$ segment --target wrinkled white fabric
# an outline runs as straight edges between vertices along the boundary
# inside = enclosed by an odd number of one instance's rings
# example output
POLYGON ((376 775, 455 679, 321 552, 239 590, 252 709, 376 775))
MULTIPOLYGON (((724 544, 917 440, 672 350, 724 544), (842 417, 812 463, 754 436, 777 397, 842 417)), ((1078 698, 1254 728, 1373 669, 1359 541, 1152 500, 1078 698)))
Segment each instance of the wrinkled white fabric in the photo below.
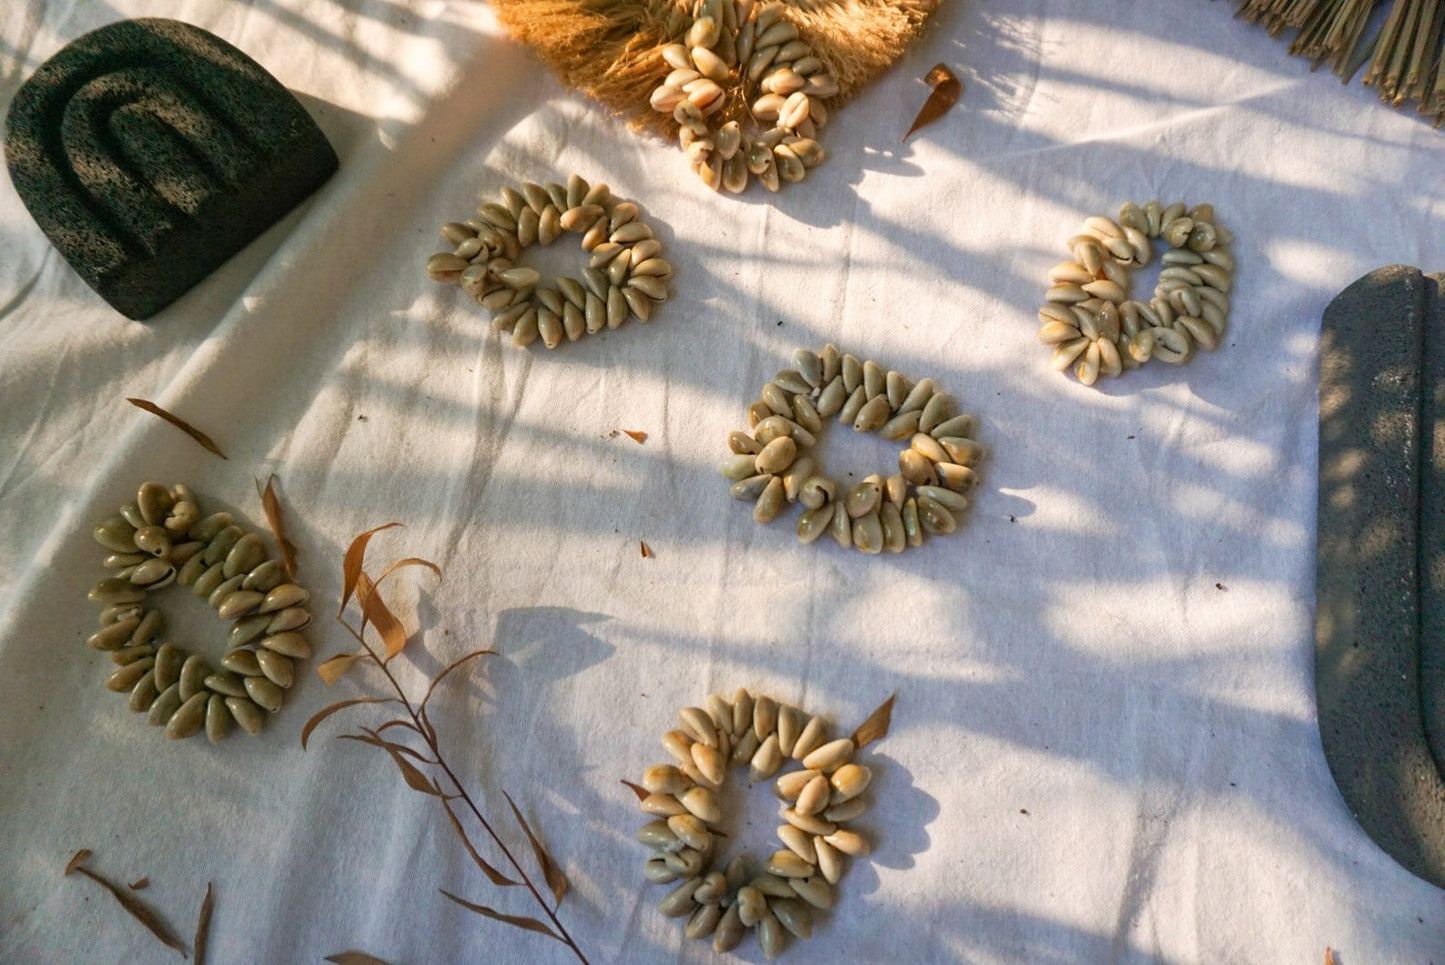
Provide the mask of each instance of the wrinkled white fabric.
MULTIPOLYGON (((672 146, 641 138, 557 81, 474 0, 112 0, 107 4, 24 0, 0 22, 0 103, 67 41, 122 16, 169 16, 207 28, 258 60, 301 99, 336 146, 342 167, 315 196, 150 323, 125 321, 76 278, 0 178, 0 841, 0 959, 19 962, 174 960, 92 883, 60 873, 78 847, 115 880, 151 879, 143 894, 188 941, 205 883, 215 884, 214 961, 301 962, 356 948, 395 962, 568 962, 565 946, 465 912, 438 889, 518 915, 538 913, 521 889, 494 890, 468 860, 435 800, 410 791, 384 753, 335 736, 386 721, 385 708, 359 706, 327 720, 302 750, 301 726, 330 701, 385 692, 380 674, 359 667, 329 689, 309 669, 351 643, 337 623, 342 555, 355 533, 394 519, 407 524, 372 541, 372 572, 405 555, 435 560, 445 577, 399 573, 390 597, 415 639, 393 667, 415 697, 440 668, 475 647, 498 651, 439 688, 432 707, 450 762, 529 870, 533 862, 501 794, 508 791, 571 879, 559 916, 593 962, 706 961, 713 953, 655 910, 666 889, 643 881, 636 800, 623 784, 666 756, 658 741, 681 707, 746 686, 828 716, 845 733, 896 692, 892 734, 863 755, 877 773, 862 828, 876 851, 852 862, 832 909, 788 960, 869 962, 1320 961, 1329 945, 1348 963, 1445 960, 1445 895, 1398 867, 1357 828, 1330 778, 1318 737, 1312 654, 1318 320, 1331 297, 1360 274, 1391 262, 1445 269, 1440 132, 1301 62, 1223 3, 1027 0, 946 5, 916 49, 828 124, 828 162, 780 194, 711 195, 672 146), (167 742, 101 686, 110 662, 86 646, 102 552, 89 532, 148 479, 189 483, 206 502, 265 525, 253 481, 276 473, 313 608, 315 658, 260 737, 167 742), (966 527, 902 555, 873 557, 794 539, 793 516, 759 527, 713 469, 762 384, 800 348, 829 343, 955 393, 990 452, 966 527), (549 351, 501 342, 461 292, 424 276, 438 229, 505 185, 577 173, 640 202, 676 268, 674 295, 653 320, 549 351), (1091 389, 1053 371, 1034 331, 1047 273, 1084 217, 1153 198, 1214 203, 1239 258, 1227 344, 1176 369, 1156 363, 1091 389), (955 111, 901 145, 899 138, 928 92, 919 78, 938 61, 954 65, 967 87, 955 111), (123 399, 148 397, 211 433, 226 462, 123 399)), ((892 471, 895 444, 834 428, 822 451, 839 476, 892 471)), ((218 658, 224 628, 176 590, 164 598, 187 645, 218 658)), ((771 796, 736 793, 738 843, 763 849, 775 824, 771 796)), ((559 244, 536 261, 565 269, 574 255, 559 244)))

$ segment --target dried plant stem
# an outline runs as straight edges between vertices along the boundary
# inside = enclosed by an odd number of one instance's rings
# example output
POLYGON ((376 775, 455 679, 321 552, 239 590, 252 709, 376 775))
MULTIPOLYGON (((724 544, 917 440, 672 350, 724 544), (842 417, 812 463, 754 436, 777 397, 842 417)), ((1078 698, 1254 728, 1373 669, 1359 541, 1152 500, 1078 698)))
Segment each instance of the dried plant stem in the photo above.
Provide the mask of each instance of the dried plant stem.
POLYGON ((1445 67, 1442 63, 1442 48, 1445 44, 1445 20, 1439 0, 1240 0, 1235 14, 1250 22, 1262 24, 1272 36, 1292 27, 1299 32, 1290 45, 1290 52, 1311 59, 1316 66, 1328 63, 1345 82, 1368 63, 1361 83, 1377 88, 1382 100, 1396 107, 1415 100, 1421 114, 1434 114, 1437 128, 1445 119, 1445 67), (1373 17, 1382 3, 1390 3, 1382 18, 1373 17), (1379 26, 1371 32, 1372 21, 1379 26))
MULTIPOLYGON (((501 852, 551 924, 560 940, 572 951, 579 961, 587 965, 588 960, 510 849, 481 811, 443 756, 435 733, 420 711, 414 706, 401 685, 391 671, 388 664, 366 640, 364 635, 338 615, 337 619, 365 651, 370 660, 381 670, 411 720, 413 728, 425 743, 432 756, 430 763, 438 767, 451 783, 456 793, 444 797, 444 801, 453 798, 460 798, 492 841, 501 852)), ((457 830, 465 839, 465 835, 458 824, 457 830)))
POLYGON ((81 849, 72 857, 63 874, 78 873, 93 881, 109 892, 129 914, 146 927, 161 943, 187 957, 185 947, 172 932, 159 913, 121 886, 84 866, 92 853, 87 849, 81 849))

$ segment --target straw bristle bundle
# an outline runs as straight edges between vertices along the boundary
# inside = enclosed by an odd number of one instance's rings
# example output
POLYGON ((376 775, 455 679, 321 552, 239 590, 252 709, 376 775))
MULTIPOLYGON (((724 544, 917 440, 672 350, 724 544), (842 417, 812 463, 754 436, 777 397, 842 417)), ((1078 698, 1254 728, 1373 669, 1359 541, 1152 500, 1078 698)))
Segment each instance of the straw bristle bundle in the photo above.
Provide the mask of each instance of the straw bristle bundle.
MULTIPOLYGON (((533 48, 565 85, 585 92, 634 126, 675 139, 679 127, 672 117, 650 109, 648 97, 670 70, 659 54, 662 47, 681 38, 691 22, 690 3, 667 0, 492 0, 499 20, 516 40, 533 48)), ((838 83, 840 92, 828 101, 829 106, 841 105, 891 65, 918 35, 939 0, 782 0, 786 8, 785 19, 790 20, 838 83)))
POLYGON ((1387 8, 1380 6, 1385 0, 1240 0, 1236 15, 1264 25, 1273 36, 1290 27, 1298 30, 1289 52, 1314 60, 1316 66, 1329 65, 1336 75, 1347 81, 1368 63, 1361 82, 1377 88, 1383 100, 1399 108, 1411 100, 1417 102, 1420 114, 1434 114, 1436 127, 1445 121, 1445 28, 1445 6, 1438 0, 1393 0, 1387 8), (1377 8, 1386 12, 1377 16, 1377 8))

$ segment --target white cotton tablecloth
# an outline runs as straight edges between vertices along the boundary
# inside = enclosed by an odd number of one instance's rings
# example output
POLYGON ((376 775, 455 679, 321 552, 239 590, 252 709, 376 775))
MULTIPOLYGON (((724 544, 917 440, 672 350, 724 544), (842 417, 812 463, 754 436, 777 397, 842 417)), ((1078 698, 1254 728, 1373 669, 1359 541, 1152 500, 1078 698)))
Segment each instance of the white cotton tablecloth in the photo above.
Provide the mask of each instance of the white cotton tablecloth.
MULTIPOLYGON (((895 692, 893 732, 864 755, 877 773, 863 827, 877 850, 851 866, 832 910, 786 960, 868 962, 1319 962, 1331 946, 1344 964, 1445 961, 1445 894, 1399 868, 1357 828, 1332 781, 1318 739, 1312 655, 1318 320, 1331 297, 1360 274, 1391 262, 1445 269, 1444 138, 1426 124, 1287 56, 1284 43, 1230 16, 1233 4, 1142 0, 982 0, 944 5, 924 40, 827 127, 828 162, 781 194, 710 195, 671 146, 640 138, 555 79, 474 0, 22 1, 0 19, 0 105, 39 64, 81 33, 126 16, 170 16, 206 28, 257 59, 302 100, 338 149, 342 168, 315 196, 152 322, 127 322, 84 286, 49 246, 7 180, 0 185, 0 956, 14 963, 175 960, 92 883, 60 873, 78 847, 115 880, 151 879, 145 896, 188 941, 205 883, 214 882, 213 961, 308 962, 354 948, 397 962, 569 962, 565 946, 466 913, 437 890, 533 915, 525 895, 492 890, 463 853, 436 802, 408 790, 385 755, 335 736, 387 718, 373 707, 330 719, 302 750, 302 724, 330 701, 381 692, 379 674, 357 670, 329 689, 308 669, 259 738, 167 743, 101 686, 110 662, 87 647, 101 553, 89 531, 148 479, 188 482, 208 503, 264 525, 254 481, 276 473, 315 612, 313 665, 349 643, 335 622, 344 547, 364 528, 401 520, 372 543, 373 569, 410 554, 437 561, 446 575, 399 574, 390 598, 416 639, 395 666, 413 694, 442 666, 476 646, 499 652, 438 691, 435 716, 451 761, 521 855, 528 850, 500 794, 510 792, 571 879, 560 916, 593 962, 709 961, 713 953, 655 910, 664 888, 642 882, 636 801, 621 781, 666 758, 658 740, 681 707, 744 686, 825 714, 846 732, 895 692), (966 528, 899 556, 871 557, 793 538, 793 516, 762 528, 713 470, 752 398, 795 349, 829 343, 955 393, 991 454, 966 528), (675 264, 674 295, 653 321, 548 351, 501 343, 462 292, 425 278, 439 227, 507 184, 574 173, 640 202, 675 264), (1093 389, 1051 371, 1034 331, 1046 273, 1084 217, 1153 198, 1214 202, 1240 260, 1227 345, 1178 369, 1155 364, 1093 389), (942 122, 899 144, 940 60, 965 79, 964 99, 942 122), (209 432, 230 457, 224 462, 123 399, 150 398, 209 432)), ((889 471, 895 445, 834 429, 823 452, 837 474, 889 471)), ((767 790, 736 793, 738 844, 762 850, 776 824, 767 790)), ((188 644, 219 657, 221 631, 180 594, 165 604, 188 644)), ((549 270, 573 267, 561 246, 536 257, 549 270)))

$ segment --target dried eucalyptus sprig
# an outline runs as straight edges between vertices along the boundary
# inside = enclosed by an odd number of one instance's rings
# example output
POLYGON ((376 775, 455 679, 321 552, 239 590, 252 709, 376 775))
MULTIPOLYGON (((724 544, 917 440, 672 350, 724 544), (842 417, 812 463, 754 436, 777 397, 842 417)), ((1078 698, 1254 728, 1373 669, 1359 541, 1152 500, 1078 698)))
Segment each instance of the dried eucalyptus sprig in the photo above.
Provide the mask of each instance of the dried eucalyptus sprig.
POLYGON ((145 399, 129 397, 125 400, 133 405, 159 417, 180 429, 207 450, 223 459, 228 459, 214 441, 206 434, 193 426, 185 420, 154 403, 145 399))
POLYGON ((506 913, 438 889, 450 900, 482 916, 562 941, 583 964, 588 960, 555 914, 569 886, 566 878, 510 796, 503 792, 512 815, 527 839, 553 901, 551 906, 448 764, 428 712, 428 704, 440 682, 457 669, 495 650, 479 649, 458 658, 434 676, 420 702, 412 702, 388 664, 409 642, 403 625, 380 596, 379 587, 394 571, 420 565, 441 576, 441 569, 427 560, 410 557, 391 564, 374 580, 363 570, 367 545, 374 534, 400 524, 392 522, 358 535, 347 550, 343 563, 343 597, 336 619, 358 643, 360 650, 334 656, 316 669, 328 686, 359 661, 369 661, 380 670, 396 696, 351 698, 334 703, 317 712, 302 729, 303 749, 317 726, 336 712, 359 704, 390 704, 399 706, 402 713, 377 727, 338 736, 382 749, 391 757, 409 788, 437 799, 471 860, 496 888, 525 887, 547 919, 506 913), (510 867, 510 874, 484 858, 472 842, 457 811, 470 811, 510 867), (346 611, 354 595, 362 619, 356 627, 346 620, 346 611), (366 639, 368 625, 381 637, 380 650, 366 639))

